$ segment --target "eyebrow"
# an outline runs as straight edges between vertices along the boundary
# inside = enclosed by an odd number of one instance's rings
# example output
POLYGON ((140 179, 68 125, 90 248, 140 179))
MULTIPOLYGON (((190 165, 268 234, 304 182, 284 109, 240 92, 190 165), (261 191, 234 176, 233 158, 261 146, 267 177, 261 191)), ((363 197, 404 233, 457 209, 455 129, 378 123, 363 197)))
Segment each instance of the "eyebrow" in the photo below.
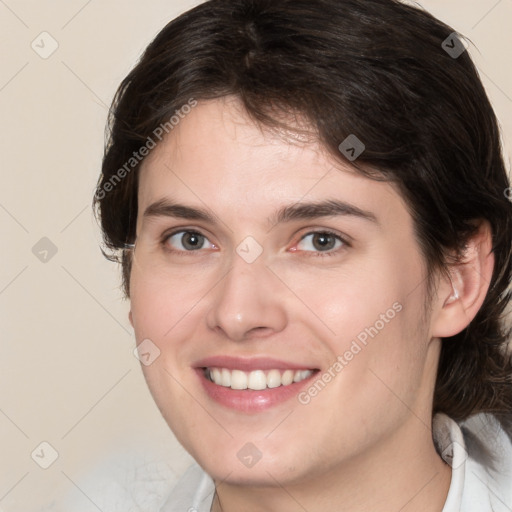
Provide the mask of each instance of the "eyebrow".
MULTIPOLYGON (((358 218, 378 224, 378 220, 374 213, 360 208, 352 204, 337 200, 333 199, 319 202, 298 203, 283 207, 269 218, 269 222, 271 225, 299 220, 309 220, 317 218, 333 216, 350 216, 358 218)), ((212 224, 217 224, 217 217, 211 212, 207 210, 188 206, 175 203, 167 199, 162 199, 153 203, 146 208, 143 215, 145 218, 165 216, 190 220, 196 220, 208 222, 212 224)))
POLYGON ((216 223, 216 216, 206 210, 196 208, 174 203, 166 199, 162 199, 153 203, 146 208, 144 212, 144 216, 145 218, 166 216, 164 217, 172 217, 193 220, 199 220, 209 222, 213 224, 216 223))
POLYGON ((351 216, 363 219, 374 223, 379 224, 377 217, 373 213, 346 202, 337 200, 325 200, 327 201, 308 203, 299 203, 288 206, 281 209, 271 218, 275 224, 297 220, 305 220, 331 216, 351 216))

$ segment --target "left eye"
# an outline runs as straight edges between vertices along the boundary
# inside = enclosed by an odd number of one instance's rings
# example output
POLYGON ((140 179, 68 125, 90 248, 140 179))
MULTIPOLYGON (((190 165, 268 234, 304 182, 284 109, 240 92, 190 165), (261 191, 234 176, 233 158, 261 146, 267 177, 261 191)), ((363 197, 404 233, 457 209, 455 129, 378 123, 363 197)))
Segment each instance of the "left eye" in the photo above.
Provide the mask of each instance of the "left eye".
POLYGON ((174 249, 180 251, 196 251, 201 249, 214 248, 214 245, 203 235, 197 232, 191 231, 180 231, 169 236, 166 240, 166 244, 170 245, 174 249))
POLYGON ((315 233, 310 233, 304 236, 296 246, 298 250, 307 251, 312 251, 327 252, 335 250, 341 247, 344 243, 340 237, 331 233, 325 232, 313 232, 315 233))

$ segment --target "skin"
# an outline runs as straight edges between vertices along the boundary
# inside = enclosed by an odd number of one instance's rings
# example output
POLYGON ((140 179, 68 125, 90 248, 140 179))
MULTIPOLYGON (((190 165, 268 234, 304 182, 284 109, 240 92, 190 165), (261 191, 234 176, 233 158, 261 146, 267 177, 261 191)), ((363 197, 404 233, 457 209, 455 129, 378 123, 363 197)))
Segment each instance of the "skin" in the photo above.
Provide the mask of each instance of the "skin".
POLYGON ((148 338, 160 349, 160 356, 143 370, 154 399, 176 437, 218 484, 213 510, 254 512, 259 511, 442 511, 452 472, 435 451, 431 431, 431 405, 441 342, 439 337, 454 334, 464 328, 477 311, 486 293, 485 278, 493 270, 486 230, 481 231, 467 264, 453 270, 452 279, 438 277, 437 295, 426 309, 426 266, 413 230, 413 221, 400 195, 391 184, 369 180, 324 151, 317 142, 294 143, 284 135, 259 128, 249 119, 235 97, 200 103, 145 160, 140 173, 137 245, 131 276, 131 320, 138 343, 148 338), (217 355, 272 357, 325 372, 366 327, 371 326, 397 302, 402 309, 306 406, 293 399, 258 413, 233 410, 210 399, 201 386, 194 364, 202 358, 217 355), (275 223, 275 211, 287 206, 333 199, 341 200, 374 215, 375 221, 348 214, 275 223), (163 199, 210 212, 214 222, 165 216, 143 216, 149 205, 163 199), (174 229, 194 229, 207 237, 203 250, 186 252, 177 236, 162 245, 162 235, 174 229), (344 238, 328 254, 317 249, 309 232, 329 230, 344 238), (264 251, 253 263, 247 263, 235 250, 248 235, 254 238, 264 251), (242 464, 236 453, 249 441, 263 456, 251 469, 242 464), (454 296, 453 282, 457 283, 458 298, 454 296))

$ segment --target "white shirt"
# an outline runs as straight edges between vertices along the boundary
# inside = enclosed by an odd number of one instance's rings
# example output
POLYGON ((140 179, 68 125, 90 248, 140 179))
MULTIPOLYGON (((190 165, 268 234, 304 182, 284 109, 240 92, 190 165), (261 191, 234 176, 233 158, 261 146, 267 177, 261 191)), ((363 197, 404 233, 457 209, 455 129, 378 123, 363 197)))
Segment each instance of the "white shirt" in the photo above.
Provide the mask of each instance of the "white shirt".
MULTIPOLYGON (((447 498, 442 512, 512 512, 512 443, 493 417, 483 414, 475 416, 460 426, 446 415, 440 413, 434 417, 433 434, 437 450, 452 467, 452 478, 447 498)), ((174 488, 159 512, 210 512, 215 489, 213 480, 196 464, 189 468, 174 488)))

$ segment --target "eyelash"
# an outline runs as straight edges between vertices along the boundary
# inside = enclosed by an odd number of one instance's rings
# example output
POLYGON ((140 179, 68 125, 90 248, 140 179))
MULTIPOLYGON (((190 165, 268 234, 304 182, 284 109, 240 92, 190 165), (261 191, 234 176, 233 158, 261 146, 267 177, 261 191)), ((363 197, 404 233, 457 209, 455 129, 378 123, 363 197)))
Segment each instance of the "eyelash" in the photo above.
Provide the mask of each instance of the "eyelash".
POLYGON ((342 243, 341 247, 327 251, 299 251, 303 253, 306 253, 308 257, 330 257, 338 255, 340 251, 351 246, 346 239, 337 233, 329 230, 323 229, 309 231, 302 236, 295 246, 308 236, 317 234, 326 235, 334 238, 342 243))
POLYGON ((209 237, 203 234, 199 231, 194 229, 179 229, 171 232, 167 233, 162 236, 161 244, 164 250, 168 253, 177 254, 181 254, 189 256, 199 256, 202 250, 190 251, 185 250, 181 250, 170 248, 168 242, 170 238, 178 234, 183 234, 187 233, 197 235, 203 237, 209 241, 209 237))
MULTIPOLYGON (((333 237, 338 241, 342 243, 342 246, 333 250, 325 251, 316 251, 296 250, 291 252, 300 252, 309 257, 319 257, 334 256, 344 249, 351 247, 351 244, 342 236, 330 230, 325 229, 321 229, 306 232, 295 245, 297 245, 307 237, 312 235, 319 234, 325 235, 333 237)), ((166 252, 175 254, 179 253, 196 256, 199 256, 202 250, 189 250, 191 251, 173 249, 169 248, 168 242, 170 238, 178 234, 183 234, 187 233, 202 236, 212 244, 208 237, 197 230, 193 229, 179 229, 163 235, 162 237, 161 244, 166 252)))

